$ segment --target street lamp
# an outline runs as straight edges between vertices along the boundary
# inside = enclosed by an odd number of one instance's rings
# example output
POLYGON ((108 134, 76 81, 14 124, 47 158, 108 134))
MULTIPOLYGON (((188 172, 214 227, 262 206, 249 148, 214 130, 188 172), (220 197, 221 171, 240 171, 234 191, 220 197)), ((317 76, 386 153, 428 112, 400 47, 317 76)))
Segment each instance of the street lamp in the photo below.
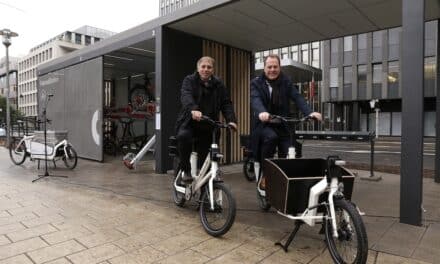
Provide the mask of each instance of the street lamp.
POLYGON ((18 34, 8 29, 2 29, 4 30, 0 30, 0 35, 4 36, 3 37, 3 43, 6 48, 6 63, 5 61, 6 67, 6 118, 7 132, 6 134, 7 138, 6 143, 8 148, 10 144, 10 132, 11 128, 10 119, 10 112, 9 99, 10 95, 9 78, 9 56, 8 49, 11 44, 11 37, 16 37, 19 35, 18 34))
POLYGON ((379 130, 379 112, 380 110, 378 106, 379 100, 377 99, 373 99, 369 101, 371 109, 374 109, 376 113, 375 119, 376 125, 375 137, 376 139, 378 138, 379 130))

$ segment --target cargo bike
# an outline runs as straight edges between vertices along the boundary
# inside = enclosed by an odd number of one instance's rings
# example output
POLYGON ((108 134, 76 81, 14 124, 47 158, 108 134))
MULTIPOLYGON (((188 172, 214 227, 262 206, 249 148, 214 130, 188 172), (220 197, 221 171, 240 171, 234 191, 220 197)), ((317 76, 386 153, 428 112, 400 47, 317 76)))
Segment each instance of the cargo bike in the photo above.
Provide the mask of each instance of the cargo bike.
MULTIPOLYGON (((275 243, 286 251, 300 228, 304 224, 311 226, 321 224, 325 239, 331 257, 335 263, 366 263, 368 255, 368 241, 365 226, 359 209, 351 200, 354 182, 354 174, 344 167, 345 162, 336 156, 330 156, 325 159, 296 159, 294 146, 290 146, 288 158, 276 159, 264 159, 261 170, 266 179, 265 190, 261 190, 257 184, 257 196, 259 200, 265 200, 266 207, 261 208, 267 210, 271 206, 276 209, 278 214, 295 221, 295 227, 283 245, 282 241, 275 243)), ((295 127, 298 123, 305 122, 308 118, 295 120, 277 116, 271 117, 289 123, 292 141, 296 140, 294 133, 295 127)), ((254 169, 258 184, 261 179, 259 164, 256 161, 254 169)))

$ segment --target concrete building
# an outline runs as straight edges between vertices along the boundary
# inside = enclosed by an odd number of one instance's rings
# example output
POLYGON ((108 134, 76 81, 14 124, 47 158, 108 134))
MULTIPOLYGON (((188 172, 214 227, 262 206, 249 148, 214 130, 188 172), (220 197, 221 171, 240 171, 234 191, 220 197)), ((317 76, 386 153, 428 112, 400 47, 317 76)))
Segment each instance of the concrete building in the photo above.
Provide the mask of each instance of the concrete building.
MULTIPOLYGON (((16 108, 17 106, 17 92, 18 82, 17 78, 18 68, 18 61, 19 59, 15 57, 9 57, 9 84, 10 88, 9 97, 11 107, 16 108)), ((6 79, 6 58, 4 57, 0 59, 0 96, 2 97, 6 97, 7 92, 6 79)))
MULTIPOLYGON (((376 131, 376 112, 370 105, 370 100, 378 100, 375 107, 379 107, 378 120, 379 128, 377 132, 381 135, 388 136, 400 136, 402 123, 402 79, 401 68, 402 50, 401 46, 402 32, 401 26, 387 29, 323 41, 323 72, 324 78, 322 83, 323 91, 322 101, 324 105, 324 111, 330 122, 329 126, 331 130, 351 130, 376 131)), ((424 80, 424 136, 435 136, 436 71, 437 42, 438 22, 434 20, 425 23, 424 80)))
POLYGON ((72 31, 66 31, 32 48, 28 54, 20 59, 18 63, 18 109, 26 116, 37 116, 38 112, 37 107, 37 78, 36 69, 38 65, 62 56, 66 54, 97 42, 104 38, 114 35, 116 33, 105 30, 89 26, 84 26, 72 31))
POLYGON ((191 5, 200 1, 201 0, 159 0, 159 15, 162 16, 166 15, 175 11, 181 8, 191 5))

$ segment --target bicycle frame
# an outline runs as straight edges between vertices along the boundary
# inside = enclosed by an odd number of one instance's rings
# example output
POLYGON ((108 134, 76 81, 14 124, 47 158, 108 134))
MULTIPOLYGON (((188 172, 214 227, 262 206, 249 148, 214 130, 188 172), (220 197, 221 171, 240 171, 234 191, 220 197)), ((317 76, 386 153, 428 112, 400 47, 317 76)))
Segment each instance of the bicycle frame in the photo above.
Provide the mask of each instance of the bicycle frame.
MULTIPOLYGON (((190 160, 192 171, 192 175, 196 175, 190 187, 188 188, 177 185, 178 180, 180 180, 181 175, 180 171, 174 182, 174 186, 177 191, 186 195, 187 199, 194 193, 201 189, 208 181, 208 186, 210 197, 210 204, 212 211, 214 208, 213 183, 218 171, 219 167, 217 161, 211 159, 211 152, 209 153, 206 158, 199 173, 197 175, 197 158, 198 154, 192 151, 190 160)), ((218 149, 218 145, 214 143, 215 144, 211 144, 211 151, 212 153, 212 149, 218 149)), ((220 153, 216 155, 221 155, 220 153)))
POLYGON ((25 143, 26 149, 26 153, 28 153, 29 154, 31 159, 46 159, 44 152, 40 153, 35 151, 32 151, 32 143, 36 143, 41 145, 43 148, 46 147, 48 151, 47 160, 53 160, 56 158, 57 150, 61 147, 63 147, 64 155, 68 156, 67 155, 66 147, 70 144, 66 139, 65 139, 59 142, 59 143, 52 147, 50 146, 45 146, 44 143, 33 142, 33 138, 36 136, 32 135, 30 136, 25 136, 21 139, 17 145, 17 148, 23 142, 25 143))

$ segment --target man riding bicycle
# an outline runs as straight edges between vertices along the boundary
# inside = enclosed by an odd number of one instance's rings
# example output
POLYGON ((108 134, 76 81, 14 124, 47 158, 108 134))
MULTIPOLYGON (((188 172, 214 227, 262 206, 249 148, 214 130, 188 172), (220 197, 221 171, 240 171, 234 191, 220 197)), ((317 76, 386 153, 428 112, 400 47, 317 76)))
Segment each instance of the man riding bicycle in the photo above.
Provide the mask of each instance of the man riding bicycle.
MULTIPOLYGON (((269 122, 271 115, 287 116, 289 113, 289 99, 293 100, 303 114, 318 120, 322 119, 321 114, 317 112, 313 112, 299 92, 297 88, 288 77, 281 72, 280 59, 278 55, 271 54, 264 59, 264 72, 259 76, 253 79, 251 83, 251 104, 253 119, 252 145, 256 160, 261 161, 267 158, 273 158, 276 148, 278 148, 278 157, 285 158, 291 143, 288 128, 285 123, 274 124, 269 122)), ((265 179, 262 178, 260 188, 265 189, 265 179)))
POLYGON ((190 157, 192 150, 193 138, 197 138, 196 145, 196 150, 199 156, 199 168, 208 153, 209 147, 212 141, 212 126, 206 123, 200 122, 203 115, 207 116, 214 120, 219 120, 219 113, 221 112, 226 120, 232 128, 237 129, 236 116, 227 89, 221 80, 213 75, 215 62, 213 58, 206 56, 199 59, 197 63, 197 72, 193 74, 186 76, 182 83, 181 94, 181 98, 182 108, 176 123, 177 141, 177 145, 180 158, 180 168, 185 172, 181 180, 187 183, 192 181, 191 172, 190 157))

